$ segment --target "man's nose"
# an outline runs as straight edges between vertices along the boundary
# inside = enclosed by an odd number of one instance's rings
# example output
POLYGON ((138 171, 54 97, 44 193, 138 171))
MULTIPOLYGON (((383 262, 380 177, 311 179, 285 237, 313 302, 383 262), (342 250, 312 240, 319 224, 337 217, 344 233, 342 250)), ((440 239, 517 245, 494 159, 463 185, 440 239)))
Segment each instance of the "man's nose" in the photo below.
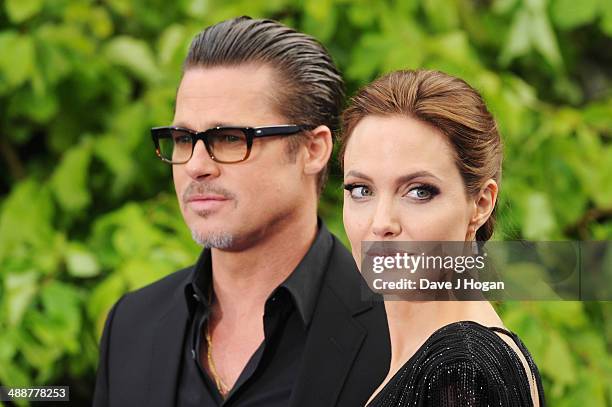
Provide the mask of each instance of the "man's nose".
POLYGON ((390 239, 398 237, 402 232, 402 228, 401 223, 395 209, 395 205, 391 199, 384 200, 381 200, 377 206, 371 228, 374 236, 379 239, 390 239))
POLYGON ((220 164, 214 161, 210 156, 204 144, 203 140, 198 140, 195 145, 192 156, 188 162, 184 164, 186 171, 191 178, 196 179, 200 179, 219 176, 220 172, 220 164))

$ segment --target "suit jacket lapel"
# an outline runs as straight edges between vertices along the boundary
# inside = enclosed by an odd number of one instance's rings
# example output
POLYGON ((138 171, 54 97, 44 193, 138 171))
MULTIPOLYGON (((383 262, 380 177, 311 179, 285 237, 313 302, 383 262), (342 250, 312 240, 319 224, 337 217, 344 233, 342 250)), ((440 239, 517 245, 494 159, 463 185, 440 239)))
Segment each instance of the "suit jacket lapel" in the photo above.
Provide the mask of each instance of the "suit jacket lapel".
POLYGON ((165 407, 174 405, 179 376, 179 371, 183 357, 183 345, 188 319, 188 311, 181 285, 181 289, 177 291, 167 312, 160 318, 154 331, 152 354, 149 373, 149 398, 148 405, 152 407, 165 407))
POLYGON ((302 365, 290 403, 291 407, 334 406, 355 358, 366 335, 365 330, 356 323, 345 306, 328 287, 323 286, 320 296, 320 303, 313 318, 309 336, 304 351, 302 365))
POLYGON ((357 321, 357 316, 372 310, 372 302, 363 300, 362 281, 351 255, 335 237, 334 248, 326 272, 309 330, 308 337, 304 350, 302 365, 291 399, 290 407, 331 407, 336 405, 340 393, 367 334, 366 329, 357 321))

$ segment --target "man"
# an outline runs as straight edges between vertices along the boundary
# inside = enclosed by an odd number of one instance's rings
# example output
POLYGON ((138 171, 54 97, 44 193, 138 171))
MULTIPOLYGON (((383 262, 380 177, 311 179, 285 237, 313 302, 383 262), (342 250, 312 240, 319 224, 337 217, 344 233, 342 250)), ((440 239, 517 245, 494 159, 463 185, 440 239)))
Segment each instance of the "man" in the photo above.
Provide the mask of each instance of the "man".
POLYGON ((241 17, 208 27, 192 41, 177 94, 174 127, 151 130, 159 157, 172 165, 174 182, 182 214, 196 241, 205 248, 196 264, 120 299, 109 313, 101 343, 101 352, 94 406, 330 406, 362 406, 387 373, 390 360, 389 333, 382 303, 363 300, 363 282, 349 253, 317 218, 317 203, 332 150, 332 133, 343 101, 342 80, 328 53, 314 39, 273 21, 241 17))

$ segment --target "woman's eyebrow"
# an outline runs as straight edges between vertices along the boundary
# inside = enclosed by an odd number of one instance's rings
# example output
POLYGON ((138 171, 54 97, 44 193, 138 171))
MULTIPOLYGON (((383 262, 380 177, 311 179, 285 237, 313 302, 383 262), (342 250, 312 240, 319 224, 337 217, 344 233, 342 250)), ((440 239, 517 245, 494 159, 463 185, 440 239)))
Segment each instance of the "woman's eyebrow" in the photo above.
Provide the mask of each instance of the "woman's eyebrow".
POLYGON ((443 181, 441 179, 430 172, 428 171, 417 171, 412 173, 401 176, 397 179, 396 184, 403 184, 411 181, 416 178, 423 177, 430 177, 435 179, 439 181, 443 181))
MULTIPOLYGON (((430 177, 440 181, 442 180, 429 171, 417 171, 412 173, 400 176, 396 181, 397 184, 401 184, 409 182, 416 178, 423 177, 430 177)), ((351 176, 364 179, 368 181, 372 181, 372 179, 367 175, 359 171, 353 170, 347 172, 346 177, 350 177, 351 176)))
POLYGON ((365 174, 355 170, 352 170, 347 172, 346 177, 350 177, 351 176, 364 179, 368 181, 372 181, 372 179, 368 176, 365 174))

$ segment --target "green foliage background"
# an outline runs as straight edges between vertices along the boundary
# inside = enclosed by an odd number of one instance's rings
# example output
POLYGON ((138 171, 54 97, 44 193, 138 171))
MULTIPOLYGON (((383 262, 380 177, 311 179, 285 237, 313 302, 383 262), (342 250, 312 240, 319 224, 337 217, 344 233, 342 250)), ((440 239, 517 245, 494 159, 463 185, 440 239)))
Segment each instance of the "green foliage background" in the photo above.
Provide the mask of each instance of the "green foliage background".
MULTIPOLYGON (((206 25, 237 15, 274 18, 317 37, 328 47, 346 77, 349 94, 384 71, 401 68, 433 67, 462 77, 481 91, 497 118, 505 144, 505 161, 497 239, 561 240, 566 239, 604 240, 612 237, 612 88, 612 2, 608 0, 433 0, 415 1, 281 0, 259 1, 181 0, 174 2, 157 0, 5 0, 0 3, 0 379, 1 385, 70 385, 74 403, 86 402, 91 396, 97 359, 97 343, 107 311, 124 291, 136 289, 194 261, 198 251, 182 221, 174 198, 169 167, 155 160, 148 128, 169 123, 182 60, 192 36, 206 25)), ((506 325, 520 335, 533 354, 543 376, 548 399, 551 406, 612 406, 612 319, 610 303, 547 302, 529 303, 510 302, 498 305, 506 325)), ((338 165, 322 198, 321 213, 333 231, 343 237, 338 165)))

